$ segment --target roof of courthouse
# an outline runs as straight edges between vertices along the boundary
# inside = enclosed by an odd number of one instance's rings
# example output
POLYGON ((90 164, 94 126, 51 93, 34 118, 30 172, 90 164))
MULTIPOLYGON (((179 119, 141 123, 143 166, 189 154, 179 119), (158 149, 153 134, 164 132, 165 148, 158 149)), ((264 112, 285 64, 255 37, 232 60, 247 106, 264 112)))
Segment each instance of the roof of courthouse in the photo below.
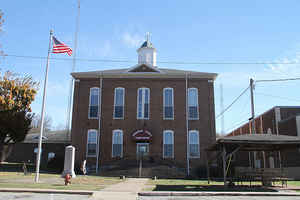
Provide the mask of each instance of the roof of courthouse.
MULTIPOLYGON (((45 132, 42 137, 43 144, 44 143, 70 143, 70 138, 67 131, 63 130, 61 131, 53 131, 45 132)), ((24 139, 23 143, 38 143, 39 139, 39 134, 41 133, 29 133, 28 135, 27 133, 25 140, 24 139)))
POLYGON ((75 72, 70 74, 75 78, 101 78, 99 77, 108 78, 186 78, 187 75, 188 77, 189 78, 197 78, 210 79, 215 80, 218 74, 214 73, 201 72, 193 71, 179 70, 175 69, 165 68, 160 68, 148 65, 149 64, 139 64, 130 68, 116 69, 99 71, 79 72, 75 72), (146 71, 133 71, 136 69, 141 67, 145 67, 149 69, 146 71))

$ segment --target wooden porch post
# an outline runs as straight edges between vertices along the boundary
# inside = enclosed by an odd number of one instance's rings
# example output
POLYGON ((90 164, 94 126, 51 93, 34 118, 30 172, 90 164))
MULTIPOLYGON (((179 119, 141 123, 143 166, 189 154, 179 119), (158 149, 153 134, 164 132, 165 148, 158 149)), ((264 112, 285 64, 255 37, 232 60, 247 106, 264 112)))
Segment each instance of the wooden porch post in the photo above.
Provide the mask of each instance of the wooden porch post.
POLYGON ((227 166, 226 161, 226 152, 225 145, 223 145, 223 152, 222 156, 223 160, 223 169, 224 183, 225 187, 227 185, 226 182, 226 164, 227 166))
POLYGON ((210 173, 209 169, 210 171, 209 166, 209 154, 207 150, 206 152, 206 158, 207 156, 206 160, 207 172, 207 179, 209 185, 210 183, 210 173))

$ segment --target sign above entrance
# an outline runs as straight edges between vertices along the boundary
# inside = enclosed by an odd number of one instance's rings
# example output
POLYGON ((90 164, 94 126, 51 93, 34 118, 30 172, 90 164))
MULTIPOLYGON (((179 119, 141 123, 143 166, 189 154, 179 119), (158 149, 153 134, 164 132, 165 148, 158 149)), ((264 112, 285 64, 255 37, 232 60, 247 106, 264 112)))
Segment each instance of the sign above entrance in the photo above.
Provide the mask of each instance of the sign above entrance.
POLYGON ((132 134, 133 139, 136 141, 150 141, 152 139, 152 135, 149 131, 145 130, 138 130, 132 134))

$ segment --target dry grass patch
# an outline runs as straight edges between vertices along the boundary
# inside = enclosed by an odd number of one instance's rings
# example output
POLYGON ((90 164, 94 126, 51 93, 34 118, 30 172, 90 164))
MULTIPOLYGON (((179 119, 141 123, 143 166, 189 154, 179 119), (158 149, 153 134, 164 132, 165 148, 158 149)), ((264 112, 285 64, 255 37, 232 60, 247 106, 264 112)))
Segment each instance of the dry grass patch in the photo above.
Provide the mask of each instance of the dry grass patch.
POLYGON ((52 189, 75 190, 98 190, 102 189, 107 186, 118 183, 122 181, 118 178, 112 177, 90 176, 82 176, 80 175, 70 181, 73 183, 65 187, 64 183, 64 179, 60 177, 60 174, 40 174, 40 179, 39 183, 35 183, 34 180, 35 174, 26 175, 26 177, 23 173, 9 172, 0 172, 0 188, 29 188, 52 189))

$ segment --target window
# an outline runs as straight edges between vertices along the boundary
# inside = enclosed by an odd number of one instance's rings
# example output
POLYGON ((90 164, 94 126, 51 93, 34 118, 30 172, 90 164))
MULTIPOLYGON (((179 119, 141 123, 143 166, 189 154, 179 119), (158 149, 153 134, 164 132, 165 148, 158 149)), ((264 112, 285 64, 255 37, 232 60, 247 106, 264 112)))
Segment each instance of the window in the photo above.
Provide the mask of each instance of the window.
POLYGON ((112 144, 112 157, 122 157, 123 155, 123 134, 122 130, 115 130, 113 131, 112 144))
POLYGON ((198 113, 198 92, 197 88, 189 88, 188 91, 188 118, 191 120, 197 120, 199 118, 198 113))
POLYGON ((174 119, 174 103, 173 92, 173 88, 164 88, 163 95, 163 105, 164 115, 164 119, 174 119))
POLYGON ((89 110, 89 118, 94 119, 98 118, 98 114, 99 98, 99 88, 98 88, 95 87, 90 89, 89 110))
POLYGON ((123 119, 124 117, 124 103, 125 89, 123 88, 115 88, 114 105, 114 119, 123 119))
POLYGON ((55 158, 55 153, 53 152, 49 152, 48 155, 48 161, 49 161, 55 158))
POLYGON ((96 157, 97 139, 97 130, 93 129, 89 130, 88 129, 87 142, 87 157, 96 157))
POLYGON ((149 119, 149 110, 150 96, 150 92, 149 88, 139 88, 138 91, 137 108, 137 119, 149 119))
POLYGON ((192 158, 198 158, 200 157, 199 144, 199 132, 194 130, 190 131, 189 132, 189 157, 192 158))
POLYGON ((173 131, 169 130, 167 130, 163 132, 163 157, 166 158, 173 158, 174 156, 174 136, 173 131))

